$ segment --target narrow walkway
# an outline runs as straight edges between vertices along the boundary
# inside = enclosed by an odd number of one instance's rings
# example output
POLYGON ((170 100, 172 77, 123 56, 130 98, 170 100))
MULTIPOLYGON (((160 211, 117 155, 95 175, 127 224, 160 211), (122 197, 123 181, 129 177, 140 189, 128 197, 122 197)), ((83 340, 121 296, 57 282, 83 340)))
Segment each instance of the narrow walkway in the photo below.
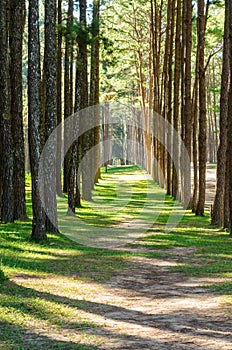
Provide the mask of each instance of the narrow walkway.
MULTIPOLYGON (((150 259, 143 257, 131 257, 126 268, 104 284, 76 279, 72 280, 65 276, 55 277, 49 276, 43 279, 42 284, 40 279, 26 278, 22 276, 14 276, 13 281, 18 284, 30 289, 31 283, 42 297, 48 297, 50 289, 56 290, 56 300, 71 306, 77 305, 76 312, 76 318, 68 325, 58 328, 52 325, 49 329, 45 326, 35 330, 32 323, 27 334, 37 331, 36 345, 41 349, 45 338, 49 338, 53 341, 66 344, 65 350, 70 349, 79 349, 78 345, 83 344, 83 349, 108 350, 112 349, 123 350, 209 350, 232 350, 232 326, 231 313, 225 305, 221 304, 221 298, 216 294, 210 292, 202 286, 213 281, 209 279, 191 278, 185 276, 172 270, 173 267, 188 260, 194 248, 174 248, 168 252, 173 253, 176 258, 150 259), (77 321, 87 325, 93 324, 95 326, 80 328, 75 325, 77 321)), ((25 339, 29 340, 27 335, 25 332, 25 339)))
POLYGON ((149 259, 138 257, 132 259, 127 270, 112 279, 108 285, 111 298, 107 294, 104 299, 104 303, 108 305, 104 312, 104 317, 112 334, 120 333, 115 338, 109 336, 107 349, 129 349, 133 350, 148 349, 156 350, 167 349, 185 349, 232 350, 232 323, 225 306, 220 305, 220 299, 216 294, 210 293, 201 286, 211 282, 209 279, 204 279, 184 277, 183 274, 173 272, 170 268, 186 260, 192 252, 192 248, 176 248, 172 250, 176 258, 171 260, 149 259))

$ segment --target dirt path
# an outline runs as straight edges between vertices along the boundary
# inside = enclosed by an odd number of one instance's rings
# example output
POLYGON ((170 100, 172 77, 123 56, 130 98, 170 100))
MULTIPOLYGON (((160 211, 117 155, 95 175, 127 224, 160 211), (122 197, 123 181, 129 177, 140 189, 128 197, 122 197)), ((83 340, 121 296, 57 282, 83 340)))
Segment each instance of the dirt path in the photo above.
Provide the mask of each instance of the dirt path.
MULTIPOLYGON (((118 274, 106 283, 100 284, 93 282, 66 279, 63 275, 61 279, 44 278, 42 285, 39 279, 35 287, 42 295, 47 294, 51 285, 54 291, 57 285, 56 299, 61 303, 67 303, 71 305, 76 301, 78 305, 76 312, 78 319, 84 322, 93 322, 95 326, 84 329, 76 328, 74 323, 58 330, 50 328, 37 329, 37 343, 42 343, 45 336, 61 342, 67 342, 71 340, 73 345, 64 349, 79 349, 78 344, 85 345, 84 349, 108 350, 112 349, 125 350, 172 350, 176 349, 232 350, 232 325, 231 312, 221 303, 221 299, 217 294, 211 293, 203 285, 212 283, 212 280, 186 277, 182 273, 173 272, 170 268, 186 261, 193 252, 193 248, 175 248, 169 251, 174 254, 175 258, 161 259, 150 259, 142 257, 130 257, 127 268, 118 274)), ((14 278, 15 282, 29 288, 31 281, 19 276, 14 278)))
MULTIPOLYGON (((176 262, 153 259, 135 258, 132 263, 132 267, 129 268, 109 283, 110 287, 114 289, 114 297, 118 304, 105 313, 105 317, 120 323, 127 337, 123 337, 115 344, 112 343, 110 348, 121 349, 206 349, 213 349, 217 350, 222 349, 232 349, 232 323, 227 318, 225 311, 219 304, 219 298, 215 295, 209 294, 200 286, 210 281, 193 278, 185 278, 178 273, 171 272, 169 267, 177 264, 187 258, 186 253, 191 254, 191 250, 185 251, 183 257, 183 249, 179 254, 177 249, 176 258, 176 262)), ((113 330, 116 326, 111 322, 113 330)))
POLYGON ((107 284, 100 295, 96 295, 95 302, 105 303, 104 307, 97 308, 97 312, 104 317, 107 328, 96 333, 107 338, 107 345, 103 349, 129 349, 133 350, 148 349, 156 350, 167 349, 185 349, 232 350, 232 323, 228 316, 229 315, 220 303, 219 297, 215 294, 210 294, 201 286, 211 281, 201 279, 185 277, 181 274, 171 271, 170 267, 182 262, 192 253, 192 249, 185 249, 175 248, 176 261, 161 260, 138 257, 131 260, 130 266, 107 284))

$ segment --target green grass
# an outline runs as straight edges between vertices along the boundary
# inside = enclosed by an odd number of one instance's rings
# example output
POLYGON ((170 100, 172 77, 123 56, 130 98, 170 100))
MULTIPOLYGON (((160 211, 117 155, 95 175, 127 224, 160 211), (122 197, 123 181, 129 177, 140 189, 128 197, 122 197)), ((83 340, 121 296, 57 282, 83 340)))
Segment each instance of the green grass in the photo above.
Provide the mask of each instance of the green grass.
MULTIPOLYGON (((175 259, 175 249, 183 247, 192 248, 191 254, 184 255, 180 265, 169 268, 189 276, 209 277, 214 279, 220 278, 220 282, 213 281, 208 287, 213 292, 223 295, 223 302, 232 306, 232 242, 228 235, 209 225, 209 214, 202 218, 196 218, 190 211, 186 212, 178 226, 168 233, 165 229, 165 224, 175 204, 170 196, 165 196, 164 192, 153 183, 154 193, 158 195, 157 201, 145 218, 155 216, 153 227, 148 230, 147 234, 144 238, 130 244, 128 248, 142 248, 141 252, 133 253, 123 250, 119 250, 86 247, 68 239, 64 234, 48 234, 48 241, 40 244, 30 240, 31 226, 31 220, 22 223, 6 224, 0 224, 0 252, 1 256, 0 271, 0 348, 5 350, 14 349, 31 349, 33 343, 33 349, 97 349, 105 341, 99 336, 91 334, 88 330, 102 328, 94 322, 85 319, 81 313, 85 312, 94 314, 99 307, 104 308, 104 299, 101 304, 88 302, 88 296, 101 293, 101 289, 105 282, 124 268, 132 256, 144 256, 148 258, 175 259), (66 338, 61 340, 58 335, 65 332, 66 338), (73 336, 73 329, 78 335, 78 339, 73 336)), ((83 208, 78 209, 78 216, 89 224, 109 227, 125 220, 130 220, 136 217, 146 201, 147 197, 147 184, 145 180, 127 182, 120 188, 116 188, 121 176, 138 176, 142 173, 138 167, 115 167, 109 169, 109 173, 102 173, 102 179, 96 187, 94 193, 94 203, 85 202, 83 208), (101 206, 107 206, 107 211, 100 210, 101 206)), ((31 217, 30 177, 27 173, 27 208, 29 217, 31 217)))
POLYGON ((117 167, 109 168, 107 173, 103 170, 98 184, 96 184, 93 194, 94 199, 92 203, 82 201, 82 207, 78 209, 77 216, 82 220, 91 225, 100 226, 111 226, 119 223, 126 219, 130 220, 134 218, 136 215, 143 207, 147 197, 147 181, 142 179, 140 180, 136 180, 137 176, 141 177, 142 170, 137 167, 127 166, 125 167, 117 167), (127 176, 132 178, 127 181, 121 181, 122 176, 127 176))
POLYGON ((5 281, 7 279, 3 271, 0 269, 0 283, 5 281))

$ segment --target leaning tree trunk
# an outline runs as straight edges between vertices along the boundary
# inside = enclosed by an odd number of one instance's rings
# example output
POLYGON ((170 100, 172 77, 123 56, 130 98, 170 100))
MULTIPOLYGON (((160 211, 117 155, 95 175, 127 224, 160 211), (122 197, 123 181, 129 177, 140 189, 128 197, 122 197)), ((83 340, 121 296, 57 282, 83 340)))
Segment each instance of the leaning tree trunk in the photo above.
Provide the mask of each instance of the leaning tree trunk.
POLYGON ((13 174, 13 143, 11 129, 12 120, 10 112, 9 80, 9 78, 8 36, 8 26, 7 15, 8 1, 6 0, 0 0, 0 40, 0 111, 0 125, 1 139, 0 137, 1 145, 1 165, 0 169, 2 193, 1 196, 1 220, 4 222, 13 222, 14 218, 13 174))
POLYGON ((11 0, 10 5, 10 71, 11 93, 11 104, 12 126, 13 147, 14 159, 14 177, 13 181, 14 187, 14 218, 20 220, 25 220, 27 217, 26 212, 25 189, 25 165, 24 142, 22 103, 22 50, 25 15, 25 4, 24 0, 11 0))
POLYGON ((229 72, 229 52, 230 48, 229 39, 229 6, 230 0, 225 0, 225 14, 224 37, 223 60, 221 83, 220 110, 220 141, 218 150, 217 155, 217 180, 216 193, 213 206, 211 221, 214 225, 222 226, 224 219, 224 213, 225 178, 226 158, 227 136, 227 126, 228 104, 228 94, 229 72))
POLYGON ((40 121, 41 117, 40 106, 40 96, 39 92, 40 78, 39 74, 40 68, 39 32, 39 15, 38 0, 29 0, 28 41, 28 130, 29 144, 30 162, 32 182, 32 208, 33 212, 32 231, 32 238, 36 240, 45 240, 46 238, 45 215, 40 196, 39 189, 39 182, 38 175, 41 146, 40 133, 40 121))

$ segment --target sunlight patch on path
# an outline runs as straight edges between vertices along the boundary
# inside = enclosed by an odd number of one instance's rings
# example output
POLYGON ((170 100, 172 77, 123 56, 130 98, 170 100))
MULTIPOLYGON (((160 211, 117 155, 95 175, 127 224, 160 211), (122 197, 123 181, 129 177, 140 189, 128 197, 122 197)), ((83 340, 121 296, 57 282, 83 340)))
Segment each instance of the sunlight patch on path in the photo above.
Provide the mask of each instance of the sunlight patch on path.
MULTIPOLYGON (((108 200, 107 197, 101 196, 101 191, 94 191, 93 202, 87 202, 91 210, 85 217, 78 215, 78 211, 76 216, 67 216, 67 203, 65 198, 58 198, 58 212, 59 228, 62 233, 71 239, 86 246, 108 248, 116 247, 130 243, 146 234, 148 229, 152 227, 159 216, 163 211, 165 199, 165 191, 156 184, 146 172, 137 169, 131 172, 125 171, 106 175, 100 183, 101 187, 107 186, 115 191, 115 196, 108 200), (94 218, 94 220, 88 220, 88 216, 94 218)), ((165 225, 165 229, 169 230, 178 224, 185 212, 178 202, 173 202, 173 207, 170 207, 170 213, 168 221, 165 225)))

